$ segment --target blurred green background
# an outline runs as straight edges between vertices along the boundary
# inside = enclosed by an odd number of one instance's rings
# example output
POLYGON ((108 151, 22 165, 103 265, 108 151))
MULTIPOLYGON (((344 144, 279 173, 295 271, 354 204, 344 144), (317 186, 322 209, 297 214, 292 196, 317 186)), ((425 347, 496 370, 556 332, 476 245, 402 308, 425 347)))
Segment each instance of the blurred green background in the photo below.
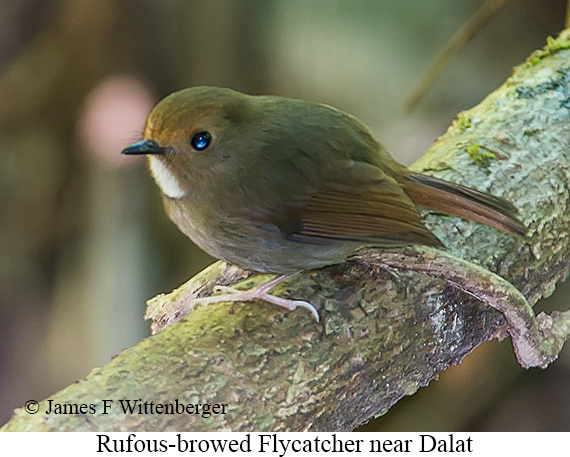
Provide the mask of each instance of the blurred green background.
MULTIPOLYGON (((155 102, 174 90, 193 85, 220 85, 251 93, 270 93, 328 103, 359 117, 402 163, 410 164, 444 131, 457 113, 476 104, 510 75, 511 69, 563 28, 566 0, 511 0, 453 60, 413 113, 405 113, 402 107, 431 61, 459 27, 481 7, 483 0, 264 0, 3 0, 0 4, 0 425, 9 419, 12 409, 31 399, 40 400, 80 378, 148 335, 148 323, 142 320, 146 299, 176 287, 212 261, 185 238, 164 215, 159 195, 142 161, 121 156, 121 148, 139 138, 146 114, 155 102)), ((403 400, 384 416, 368 424, 363 430, 437 431, 442 430, 570 430, 570 350, 547 370, 524 371, 517 365, 508 341, 487 343, 413 396, 403 400)), ((562 285, 553 297, 538 306, 569 307, 570 288, 562 285)))

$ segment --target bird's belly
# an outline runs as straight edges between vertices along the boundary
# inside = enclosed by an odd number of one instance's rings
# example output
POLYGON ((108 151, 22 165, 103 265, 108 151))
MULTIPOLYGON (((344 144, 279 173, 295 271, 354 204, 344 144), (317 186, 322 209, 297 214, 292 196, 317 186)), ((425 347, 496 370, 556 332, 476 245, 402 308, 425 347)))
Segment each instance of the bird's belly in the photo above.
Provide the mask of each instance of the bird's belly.
POLYGON ((346 257, 353 253, 358 246, 347 244, 342 242, 318 243, 303 242, 288 240, 274 227, 260 227, 245 229, 240 224, 223 220, 208 220, 208 224, 197 218, 192 218, 187 211, 177 211, 173 207, 169 212, 170 217, 187 236, 204 251, 217 258, 246 269, 261 272, 287 274, 302 270, 315 269, 342 262, 346 257))
POLYGON ((348 253, 333 247, 314 246, 286 240, 279 242, 258 239, 238 240, 231 240, 227 239, 222 243, 210 243, 202 247, 205 251, 218 258, 238 266, 242 268, 261 272, 287 274, 303 270, 315 269, 340 262, 355 249, 350 249, 348 253))

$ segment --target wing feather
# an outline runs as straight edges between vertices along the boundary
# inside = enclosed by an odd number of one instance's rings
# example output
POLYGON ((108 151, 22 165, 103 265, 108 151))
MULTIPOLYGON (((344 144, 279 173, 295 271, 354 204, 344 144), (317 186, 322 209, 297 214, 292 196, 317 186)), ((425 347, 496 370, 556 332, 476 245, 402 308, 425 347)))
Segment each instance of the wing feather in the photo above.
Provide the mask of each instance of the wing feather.
POLYGON ((333 177, 314 193, 300 212, 299 218, 300 222, 296 231, 288 236, 289 239, 306 242, 310 242, 312 237, 359 242, 372 245, 387 246, 414 244, 441 245, 439 241, 422 223, 415 205, 405 192, 400 184, 376 166, 362 162, 351 162, 350 166, 344 167, 344 172, 333 177))

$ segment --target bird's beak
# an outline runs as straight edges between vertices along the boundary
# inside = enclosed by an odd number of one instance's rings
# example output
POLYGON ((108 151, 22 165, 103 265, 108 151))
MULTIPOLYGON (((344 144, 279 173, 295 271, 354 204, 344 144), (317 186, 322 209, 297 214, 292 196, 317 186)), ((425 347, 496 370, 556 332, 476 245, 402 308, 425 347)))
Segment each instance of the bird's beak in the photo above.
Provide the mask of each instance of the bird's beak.
POLYGON ((123 149, 122 154, 131 155, 151 154, 154 155, 164 155, 166 149, 162 147, 155 142, 151 140, 141 140, 123 149))

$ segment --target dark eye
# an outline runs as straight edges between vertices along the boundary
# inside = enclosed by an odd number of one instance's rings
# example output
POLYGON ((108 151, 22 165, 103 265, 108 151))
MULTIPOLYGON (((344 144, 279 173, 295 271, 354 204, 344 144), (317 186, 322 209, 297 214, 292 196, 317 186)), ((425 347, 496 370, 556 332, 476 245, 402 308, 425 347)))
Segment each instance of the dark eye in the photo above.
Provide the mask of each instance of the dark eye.
POLYGON ((200 151, 204 150, 210 145, 212 138, 211 134, 207 131, 203 131, 195 134, 191 139, 191 145, 195 150, 200 151))

